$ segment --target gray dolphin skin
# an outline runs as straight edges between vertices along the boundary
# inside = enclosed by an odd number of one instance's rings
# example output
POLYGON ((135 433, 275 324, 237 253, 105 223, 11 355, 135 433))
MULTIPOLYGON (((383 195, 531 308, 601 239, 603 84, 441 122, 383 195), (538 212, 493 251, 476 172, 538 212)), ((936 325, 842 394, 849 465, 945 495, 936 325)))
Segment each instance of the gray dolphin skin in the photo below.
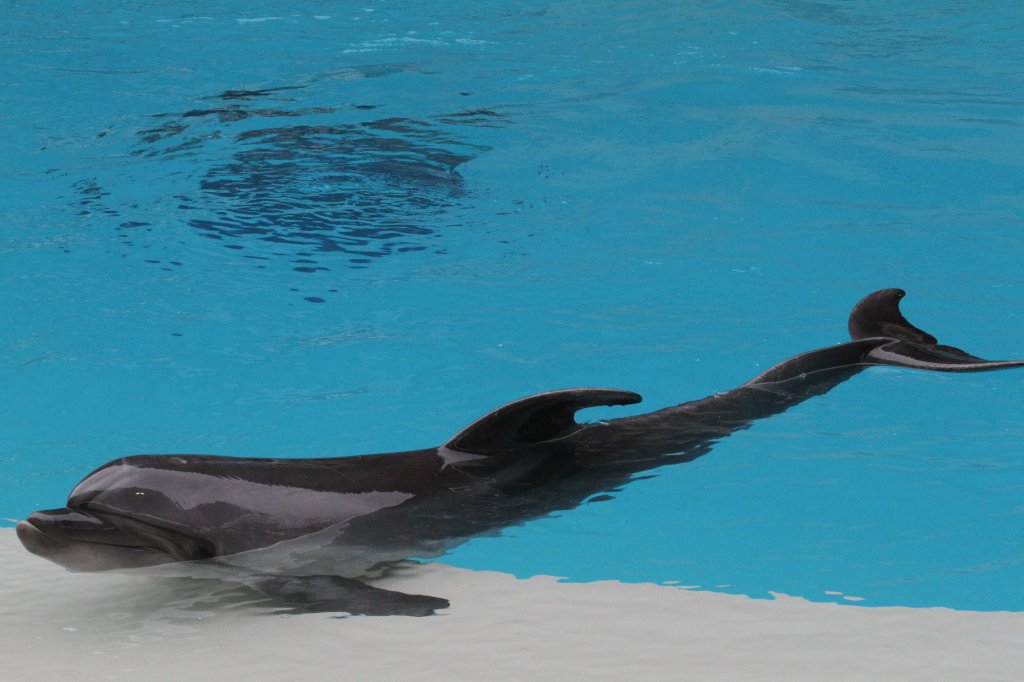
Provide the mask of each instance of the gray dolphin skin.
POLYGON ((74 488, 64 508, 36 512, 17 525, 17 535, 28 550, 76 572, 136 568, 183 562, 192 567, 215 566, 233 571, 234 579, 264 594, 309 611, 343 611, 348 613, 426 615, 449 604, 441 598, 382 590, 358 580, 372 568, 393 565, 405 559, 435 557, 470 538, 582 504, 592 497, 616 491, 639 475, 665 465, 691 461, 707 453, 714 443, 734 432, 823 393, 871 365, 890 365, 935 371, 971 372, 1024 366, 1024 361, 988 361, 943 344, 909 323, 898 310, 904 291, 888 289, 872 293, 856 305, 848 321, 852 341, 796 355, 728 392, 646 414, 579 425, 573 417, 580 408, 640 403, 637 393, 596 387, 559 390, 523 398, 490 412, 438 447, 398 453, 311 459, 238 458, 202 455, 144 455, 119 458, 95 470, 74 488))

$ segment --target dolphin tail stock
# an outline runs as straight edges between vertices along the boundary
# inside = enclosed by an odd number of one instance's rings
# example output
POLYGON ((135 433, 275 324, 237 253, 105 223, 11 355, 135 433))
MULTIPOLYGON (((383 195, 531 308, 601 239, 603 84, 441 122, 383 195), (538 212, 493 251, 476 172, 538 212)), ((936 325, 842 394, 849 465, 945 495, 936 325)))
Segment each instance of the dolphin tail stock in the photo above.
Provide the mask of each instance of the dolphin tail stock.
POLYGON ((986 360, 951 346, 940 344, 936 338, 907 321, 899 309, 899 302, 905 295, 904 290, 893 288, 877 291, 865 297, 856 305, 851 313, 848 324, 852 342, 875 342, 863 355, 861 363, 871 365, 891 365, 932 371, 955 372, 989 371, 1024 366, 1024 361, 1010 360, 986 360))
POLYGON ((709 431, 719 438, 745 427, 754 421, 781 413, 806 400, 823 394, 872 365, 890 365, 943 372, 969 372, 1024 367, 1024 360, 991 361, 974 356, 960 349, 940 344, 935 337, 912 325, 900 312, 898 304, 905 293, 898 289, 886 289, 869 294, 854 307, 849 319, 850 341, 802 353, 778 363, 734 390, 653 414, 677 414, 692 421, 695 415, 708 415, 709 431))

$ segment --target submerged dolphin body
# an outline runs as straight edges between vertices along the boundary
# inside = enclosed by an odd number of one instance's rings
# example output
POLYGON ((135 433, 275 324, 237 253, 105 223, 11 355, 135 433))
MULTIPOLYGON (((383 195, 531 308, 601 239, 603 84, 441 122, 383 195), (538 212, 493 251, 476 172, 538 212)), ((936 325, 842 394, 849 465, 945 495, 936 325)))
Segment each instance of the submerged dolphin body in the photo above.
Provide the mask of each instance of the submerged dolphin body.
POLYGON ((1024 366, 1024 361, 987 361, 946 345, 910 324, 898 310, 903 291, 891 288, 868 295, 854 309, 849 320, 850 342, 804 353, 780 363, 734 390, 647 414, 579 425, 573 415, 585 407, 639 403, 640 395, 620 390, 584 388, 546 392, 507 404, 477 420, 440 447, 390 454, 314 459, 267 459, 188 455, 133 456, 114 460, 90 474, 72 490, 66 507, 34 513, 16 527, 25 548, 72 570, 91 571, 190 562, 189 567, 232 564, 243 568, 234 579, 264 593, 292 599, 313 610, 376 614, 427 614, 448 604, 444 599, 386 591, 355 580, 371 568, 411 557, 433 557, 470 538, 560 510, 575 508, 592 496, 617 490, 639 474, 667 464, 687 462, 706 454, 717 440, 826 391, 870 365, 892 365, 937 371, 968 372, 1024 366))

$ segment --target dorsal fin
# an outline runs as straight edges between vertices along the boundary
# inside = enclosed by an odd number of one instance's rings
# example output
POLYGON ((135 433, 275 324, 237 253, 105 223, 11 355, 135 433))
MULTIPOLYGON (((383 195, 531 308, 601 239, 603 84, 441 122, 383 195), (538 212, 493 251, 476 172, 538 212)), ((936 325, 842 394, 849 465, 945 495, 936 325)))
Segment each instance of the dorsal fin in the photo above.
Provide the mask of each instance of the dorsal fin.
POLYGON ((447 448, 467 452, 483 452, 508 449, 518 445, 533 444, 556 439, 569 435, 579 428, 573 417, 578 410, 590 407, 634 404, 642 400, 641 396, 632 392, 610 389, 578 388, 547 392, 523 398, 498 408, 477 420, 462 430, 446 444, 447 448))
POLYGON ((877 291, 866 296, 856 305, 851 313, 848 324, 850 335, 853 340, 876 337, 885 337, 929 345, 937 344, 937 339, 923 330, 917 328, 904 318, 899 309, 899 302, 906 295, 903 290, 894 288, 877 291))

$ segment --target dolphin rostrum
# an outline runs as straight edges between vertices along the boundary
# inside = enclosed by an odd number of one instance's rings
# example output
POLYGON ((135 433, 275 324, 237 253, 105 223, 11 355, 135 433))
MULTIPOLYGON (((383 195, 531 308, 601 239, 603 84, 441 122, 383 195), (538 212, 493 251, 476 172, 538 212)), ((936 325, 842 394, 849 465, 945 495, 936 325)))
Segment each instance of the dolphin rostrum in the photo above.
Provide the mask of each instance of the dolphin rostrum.
POLYGON ((586 424, 576 423, 574 414, 585 407, 634 404, 642 398, 633 392, 599 388, 579 388, 546 392, 509 403, 478 419, 439 447, 398 453, 314 459, 239 458, 202 455, 144 455, 119 458, 95 470, 74 488, 64 508, 35 512, 17 525, 17 535, 28 550, 76 572, 134 568, 188 561, 193 569, 212 565, 239 569, 235 579, 260 592, 304 605, 308 610, 376 614, 428 614, 447 605, 445 599, 383 590, 359 581, 370 569, 412 557, 435 557, 470 538, 560 510, 574 508, 593 496, 615 491, 641 473, 667 464, 687 462, 706 454, 717 440, 826 391, 871 365, 891 365, 936 371, 969 372, 1024 366, 1024 361, 988 361, 943 344, 908 322, 897 308, 904 291, 888 289, 872 293, 856 305, 848 321, 852 341, 798 355, 774 366, 736 389, 651 413, 586 424))

